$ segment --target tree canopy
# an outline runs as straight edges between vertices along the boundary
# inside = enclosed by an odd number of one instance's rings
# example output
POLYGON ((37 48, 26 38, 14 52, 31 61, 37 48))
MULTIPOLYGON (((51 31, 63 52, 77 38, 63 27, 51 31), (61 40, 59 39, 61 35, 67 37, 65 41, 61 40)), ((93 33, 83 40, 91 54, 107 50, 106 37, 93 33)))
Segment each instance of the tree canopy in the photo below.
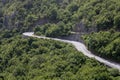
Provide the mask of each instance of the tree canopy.
POLYGON ((45 79, 52 80, 60 80, 58 79, 67 80, 113 80, 117 79, 116 80, 120 78, 119 73, 118 71, 113 69, 109 68, 93 59, 86 57, 80 52, 76 51, 76 49, 70 44, 65 43, 57 41, 40 39, 31 38, 27 38, 25 39, 19 36, 15 36, 17 37, 3 38, 4 39, 0 40, 1 44, 0 42, 0 79, 3 80, 47 80, 45 79))

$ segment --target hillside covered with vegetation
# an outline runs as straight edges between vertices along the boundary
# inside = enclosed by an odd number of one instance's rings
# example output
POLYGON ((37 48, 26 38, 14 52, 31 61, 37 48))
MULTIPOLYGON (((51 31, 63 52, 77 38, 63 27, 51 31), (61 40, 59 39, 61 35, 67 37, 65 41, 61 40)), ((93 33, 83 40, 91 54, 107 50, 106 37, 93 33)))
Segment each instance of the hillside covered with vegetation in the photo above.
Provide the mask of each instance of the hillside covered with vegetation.
POLYGON ((86 44, 88 47, 90 49, 94 51, 96 52, 94 53, 96 53, 100 56, 105 57, 111 59, 112 59, 119 62, 120 60, 120 32, 116 32, 112 30, 111 31, 107 31, 103 32, 102 31, 98 33, 94 33, 89 35, 84 36, 84 41, 85 39, 86 44))
POLYGON ((39 39, 31 38, 27 38, 25 39, 20 36, 15 36, 17 37, 9 37, 9 39, 4 37, 0 41, 0 79, 3 80, 60 80, 58 79, 65 80, 116 80, 120 79, 119 73, 116 69, 112 69, 108 68, 102 64, 93 59, 90 59, 86 57, 81 53, 77 51, 76 50, 71 44, 50 40, 39 39))
POLYGON ((120 74, 118 70, 109 68, 95 60, 84 56, 81 52, 76 51, 76 49, 70 44, 60 42, 51 40, 47 40, 32 38, 24 38, 19 34, 28 31, 34 31, 38 35, 42 35, 51 37, 66 36, 70 35, 72 31, 76 31, 77 27, 81 28, 83 27, 85 33, 94 32, 83 36, 84 40, 89 49, 97 53, 97 55, 115 60, 119 62, 120 60, 120 8, 120 4, 119 0, 1 0, 0 3, 0 79, 3 80, 120 80, 120 74))
POLYGON ((120 4, 118 0, 77 0, 36 0, 2 0, 0 3, 0 23, 1 27, 0 28, 17 29, 18 29, 22 32, 27 30, 31 30, 35 28, 33 27, 41 27, 42 24, 45 28, 47 23, 51 26, 41 33, 40 31, 35 30, 37 33, 42 34, 49 36, 53 36, 53 34, 59 30, 58 34, 56 35, 61 36, 67 35, 70 31, 74 29, 76 24, 80 23, 80 22, 84 24, 85 26, 86 31, 89 31, 91 27, 92 28, 98 31, 102 30, 106 30, 112 28, 119 30, 120 12, 120 4), (61 29, 62 27, 62 31, 61 29), (64 26, 61 26, 62 25, 64 26), (51 35, 48 35, 49 34, 51 35))

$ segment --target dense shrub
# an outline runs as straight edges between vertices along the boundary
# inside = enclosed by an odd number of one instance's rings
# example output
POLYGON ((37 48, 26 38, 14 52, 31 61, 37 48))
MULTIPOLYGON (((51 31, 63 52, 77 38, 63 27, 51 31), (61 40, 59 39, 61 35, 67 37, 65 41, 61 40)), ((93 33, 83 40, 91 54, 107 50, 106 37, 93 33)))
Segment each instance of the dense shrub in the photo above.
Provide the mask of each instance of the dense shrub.
MULTIPOLYGON (((24 0, 20 1, 16 0, 11 0, 13 1, 4 1, 0 2, 1 6, 0 4, 0 28, 11 28, 16 27, 19 31, 23 32, 21 31, 31 30, 38 25, 42 25, 46 23, 56 24, 62 21, 64 24, 64 26, 69 25, 67 24, 71 23, 73 27, 73 30, 75 26, 74 25, 78 23, 82 22, 88 30, 92 28, 94 28, 98 30, 98 31, 103 30, 107 30, 111 28, 114 28, 119 29, 119 24, 120 4, 118 0, 84 0, 86 1, 80 0, 56 0, 48 0, 50 1, 44 0, 34 0, 36 1, 28 0, 24 0)), ((57 30, 59 29, 55 29, 53 30, 57 30)), ((69 32, 65 32, 66 34, 69 32)), ((50 32, 49 30, 48 34, 50 32)), ((59 33, 58 33, 59 35, 61 34, 59 33)), ((57 27, 59 27, 58 25, 57 27)))
POLYGON ((107 67, 100 63, 95 60, 87 58, 80 52, 76 51, 76 49, 70 44, 60 42, 51 40, 41 39, 36 39, 32 38, 24 39, 19 36, 20 37, 13 37, 8 39, 4 38, 4 40, 0 46, 0 76, 1 80, 42 80, 40 79, 44 80, 48 79, 53 80, 63 79, 64 80, 72 80, 70 79, 77 80, 114 80, 117 78, 119 78, 119 72, 116 70, 109 70, 107 67))
POLYGON ((86 43, 90 50, 91 49, 95 51, 95 52, 101 56, 105 57, 119 61, 120 59, 120 53, 119 55, 120 51, 120 32, 116 32, 112 30, 111 31, 107 31, 103 32, 102 31, 98 33, 94 33, 89 35, 84 36, 84 39, 86 43))

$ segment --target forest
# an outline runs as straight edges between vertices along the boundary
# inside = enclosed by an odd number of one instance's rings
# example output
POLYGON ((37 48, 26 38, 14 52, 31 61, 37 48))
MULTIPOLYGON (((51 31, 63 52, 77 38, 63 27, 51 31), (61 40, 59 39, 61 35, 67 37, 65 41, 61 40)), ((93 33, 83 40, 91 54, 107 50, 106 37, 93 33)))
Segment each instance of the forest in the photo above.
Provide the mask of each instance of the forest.
POLYGON ((118 30, 120 25, 120 7, 119 3, 120 4, 118 0, 77 0, 36 0, 32 1, 34 0, 2 0, 0 3, 0 21, 1 29, 7 29, 5 28, 12 29, 18 29, 19 31, 20 32, 29 31, 33 30, 33 29, 41 26, 46 27, 46 23, 47 24, 51 25, 51 28, 49 28, 41 33, 42 32, 34 30, 38 33, 38 34, 42 34, 48 36, 53 36, 53 33, 56 31, 60 30, 61 31, 57 34, 55 35, 62 36, 66 35, 72 30, 74 30, 76 24, 80 23, 80 22, 84 24, 85 25, 85 29, 87 32, 91 31, 91 28, 96 31, 104 30, 108 30, 111 28, 115 28, 113 29, 118 30), (59 29, 62 28, 63 28, 63 30, 59 29), (65 26, 62 26, 63 25, 65 26), (64 34, 61 34, 62 33, 64 34), (49 34, 51 35, 48 35, 49 34))
POLYGON ((93 50, 94 52, 95 50, 95 54, 96 53, 100 56, 109 58, 110 59, 114 60, 118 62, 120 61, 120 32, 116 32, 113 30, 109 30, 111 31, 102 31, 98 33, 93 33, 89 35, 86 35, 82 38, 86 41, 85 42, 89 49, 93 50))
POLYGON ((93 58, 89 58, 85 56, 80 52, 77 51, 72 44, 69 44, 57 41, 51 40, 32 38, 33 37, 27 38, 23 37, 22 34, 23 32, 34 31, 36 35, 40 35, 44 36, 53 37, 67 36, 71 35, 71 32, 75 32, 77 27, 84 27, 84 31, 78 32, 81 33, 85 32, 85 34, 81 36, 89 50, 93 51, 97 55, 118 62, 120 61, 120 27, 120 4, 119 0, 1 0, 0 3, 0 80, 120 80, 120 73, 117 69, 113 69, 97 61, 93 58), (77 24, 84 24, 82 26, 77 24))
MULTIPOLYGON (((70 44, 65 43, 57 41, 40 39, 34 38, 24 38, 21 36, 9 36, 9 38, 7 38, 2 34, 0 37, 2 38, 0 41, 0 80, 119 80, 120 78, 120 74, 118 70, 109 68, 101 63, 100 63, 94 59, 91 59, 85 56, 80 52, 76 51, 76 49, 70 44)), ((7 32, 3 34, 6 35, 7 32)))

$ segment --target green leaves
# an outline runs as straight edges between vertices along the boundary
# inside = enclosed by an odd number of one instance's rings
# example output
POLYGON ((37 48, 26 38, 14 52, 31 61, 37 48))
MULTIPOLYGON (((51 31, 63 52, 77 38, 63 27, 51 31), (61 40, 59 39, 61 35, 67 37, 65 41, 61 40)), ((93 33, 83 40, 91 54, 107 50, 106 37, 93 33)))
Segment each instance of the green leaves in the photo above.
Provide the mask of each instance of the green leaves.
POLYGON ((47 80, 45 79, 52 80, 56 80, 60 79, 65 80, 102 80, 100 79, 107 80, 112 80, 111 78, 115 79, 115 77, 119 78, 117 71, 112 71, 108 72, 108 70, 106 67, 95 60, 91 59, 89 59, 86 57, 81 53, 77 51, 76 50, 71 44, 64 43, 57 41, 43 39, 39 39, 31 38, 24 39, 20 37, 15 37, 8 39, 8 41, 3 41, 1 45, 0 43, 0 61, 1 59, 0 66, 0 77, 5 79, 14 80, 40 80, 38 79, 47 80), (115 73, 115 75, 112 74, 115 73))
POLYGON ((116 28, 120 29, 120 15, 118 15, 114 17, 114 23, 116 27, 116 28))
POLYGON ((98 55, 109 58, 111 59, 111 58, 118 61, 120 60, 120 53, 119 55, 120 51, 120 44, 119 46, 120 42, 120 32, 116 32, 113 30, 109 31, 107 31, 101 32, 103 31, 96 33, 95 33, 88 35, 84 36, 84 39, 89 48, 90 49, 94 50, 98 55))
POLYGON ((71 28, 71 24, 69 25, 70 24, 66 25, 64 24, 66 23, 60 22, 57 24, 51 24, 49 23, 42 26, 37 26, 34 31, 36 33, 34 34, 40 35, 44 35, 49 37, 53 37, 66 36, 70 34, 71 28))

